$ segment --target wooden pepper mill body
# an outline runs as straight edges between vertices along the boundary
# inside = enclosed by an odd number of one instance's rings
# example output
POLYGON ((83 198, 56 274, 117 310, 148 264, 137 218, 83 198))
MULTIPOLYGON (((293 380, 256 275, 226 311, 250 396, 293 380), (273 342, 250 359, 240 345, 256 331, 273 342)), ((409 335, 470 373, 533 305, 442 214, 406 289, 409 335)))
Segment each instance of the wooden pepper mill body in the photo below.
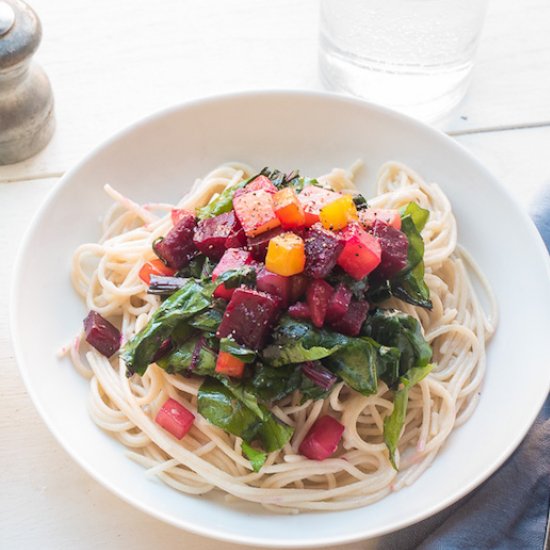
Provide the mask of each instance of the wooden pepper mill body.
POLYGON ((35 12, 26 4, 19 0, 0 0, 0 164, 11 164, 25 159, 35 154, 47 144, 53 134, 54 122, 53 95, 49 81, 44 71, 31 59, 41 40, 41 24, 35 12))

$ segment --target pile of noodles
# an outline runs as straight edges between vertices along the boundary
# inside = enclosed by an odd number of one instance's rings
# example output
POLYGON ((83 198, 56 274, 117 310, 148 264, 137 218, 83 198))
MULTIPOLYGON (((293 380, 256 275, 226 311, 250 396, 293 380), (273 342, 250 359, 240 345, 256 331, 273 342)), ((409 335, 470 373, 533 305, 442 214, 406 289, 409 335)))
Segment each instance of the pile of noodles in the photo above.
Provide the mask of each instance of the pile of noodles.
MULTIPOLYGON (((415 172, 393 161, 382 166, 377 179, 377 196, 368 200, 371 207, 398 208, 413 200, 431 212, 424 230, 426 278, 434 308, 430 311, 398 301, 389 301, 384 307, 395 307, 418 319, 434 352, 435 367, 430 374, 410 391, 405 426, 401 436, 397 456, 399 471, 392 468, 383 439, 383 420, 392 410, 392 394, 381 381, 376 395, 365 397, 339 382, 324 400, 302 402, 298 391, 271 408, 273 414, 294 428, 294 436, 283 449, 270 453, 260 472, 255 473, 241 450, 241 439, 213 425, 197 414, 197 395, 202 379, 168 374, 153 363, 142 377, 127 377, 124 363, 115 355, 110 361, 88 346, 80 335, 65 351, 79 372, 90 381, 89 411, 96 424, 119 440, 127 449, 128 456, 146 468, 146 475, 155 476, 173 488, 188 494, 204 494, 219 488, 230 497, 256 502, 276 511, 296 512, 302 510, 339 510, 367 505, 416 480, 430 465, 454 428, 467 420, 475 409, 485 369, 485 347, 495 328, 496 309, 490 288, 469 255, 457 243, 456 223, 448 200, 436 183, 425 183, 415 172), (317 418, 328 413, 345 426, 342 442, 334 456, 322 461, 309 460, 297 453, 301 442, 317 418), (192 429, 180 442, 175 439, 154 422, 155 414, 169 396, 176 399, 197 416, 192 429), (484 312, 472 286, 471 276, 475 277, 487 298, 489 314, 484 312)), ((120 326, 124 342, 142 329, 159 304, 159 297, 147 293, 147 287, 137 275, 144 261, 153 259, 152 243, 171 229, 170 209, 202 206, 226 187, 256 173, 246 165, 231 163, 217 168, 197 183, 178 205, 162 204, 138 205, 106 185, 105 190, 115 202, 103 220, 103 234, 98 243, 83 244, 75 252, 72 265, 72 282, 89 307, 120 326)), ((349 171, 338 168, 318 180, 338 191, 353 190, 354 167, 349 171)))

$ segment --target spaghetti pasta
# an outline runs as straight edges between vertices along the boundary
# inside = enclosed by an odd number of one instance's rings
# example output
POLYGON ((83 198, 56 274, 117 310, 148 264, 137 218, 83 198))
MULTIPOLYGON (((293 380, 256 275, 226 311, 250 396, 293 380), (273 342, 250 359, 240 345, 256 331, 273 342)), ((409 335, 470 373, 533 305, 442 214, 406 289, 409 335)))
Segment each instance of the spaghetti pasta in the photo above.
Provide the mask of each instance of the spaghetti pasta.
MULTIPOLYGON (((387 385, 380 381, 376 394, 367 396, 355 392, 342 382, 335 385, 326 399, 302 402, 298 390, 272 407, 272 414, 294 428, 293 438, 280 450, 270 453, 260 472, 255 472, 241 450, 241 439, 226 432, 197 415, 197 397, 201 380, 168 373, 152 363, 143 376, 126 377, 126 365, 116 356, 109 360, 87 345, 81 334, 65 351, 79 372, 90 380, 89 409, 93 421, 128 448, 127 456, 145 467, 147 476, 154 476, 176 490, 196 495, 220 489, 235 498, 256 502, 279 512, 294 513, 305 510, 340 510, 367 505, 415 481, 430 465, 453 429, 467 420, 476 408, 485 368, 485 345, 496 328, 496 305, 489 285, 467 252, 457 244, 457 226, 448 200, 437 184, 424 182, 415 172, 400 163, 390 162, 381 167, 377 180, 377 196, 368 202, 377 208, 399 208, 412 200, 431 212, 422 234, 425 244, 425 277, 434 306, 430 311, 392 299, 386 305, 400 309, 420 321, 426 339, 433 347, 435 367, 429 375, 410 390, 405 424, 396 458, 399 472, 391 466, 383 437, 383 423, 394 407, 387 385), (297 453, 301 442, 315 420, 328 413, 345 426, 342 451, 335 456, 322 461, 309 460, 297 453), (154 422, 155 415, 168 397, 175 398, 197 416, 192 429, 178 442, 154 422), (473 277, 488 301, 487 314, 474 291, 473 277)), ((138 205, 108 186, 104 189, 114 202, 103 221, 103 234, 98 243, 83 244, 75 252, 72 263, 72 282, 88 307, 105 316, 119 319, 124 342, 141 330, 160 303, 158 297, 147 293, 147 286, 137 276, 143 262, 154 258, 152 243, 171 228, 170 209, 202 206, 224 189, 255 173, 249 166, 233 163, 221 166, 196 183, 178 205, 160 204, 138 205)), ((351 170, 336 169, 318 180, 338 191, 354 189, 354 171, 360 167, 356 164, 351 170)))

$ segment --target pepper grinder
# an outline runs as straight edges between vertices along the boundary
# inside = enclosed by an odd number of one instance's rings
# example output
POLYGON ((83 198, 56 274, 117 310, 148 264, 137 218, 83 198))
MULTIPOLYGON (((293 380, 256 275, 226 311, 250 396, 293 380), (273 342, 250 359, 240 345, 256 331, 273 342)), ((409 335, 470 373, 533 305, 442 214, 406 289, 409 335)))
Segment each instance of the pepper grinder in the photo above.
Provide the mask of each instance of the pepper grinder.
POLYGON ((41 26, 39 18, 29 5, 20 0, 0 0, 0 165, 11 164, 28 158, 38 152, 49 142, 54 130, 53 95, 48 78, 42 69, 31 59, 41 40, 41 26))

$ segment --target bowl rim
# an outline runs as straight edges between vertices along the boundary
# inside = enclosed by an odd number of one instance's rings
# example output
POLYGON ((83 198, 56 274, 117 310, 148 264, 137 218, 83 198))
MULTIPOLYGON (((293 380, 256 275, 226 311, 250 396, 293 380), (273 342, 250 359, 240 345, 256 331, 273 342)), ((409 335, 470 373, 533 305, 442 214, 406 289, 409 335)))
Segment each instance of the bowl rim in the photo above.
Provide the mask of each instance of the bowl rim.
POLYGON ((260 90, 250 90, 210 95, 177 103, 155 111, 127 125, 96 145, 79 159, 52 187, 27 228, 16 255, 10 287, 9 316, 9 329, 17 366, 32 402, 50 432, 61 446, 82 469, 109 491, 139 510, 166 523, 200 536, 231 543, 276 548, 311 548, 350 543, 366 540, 400 530, 428 518, 456 502, 472 491, 487 479, 506 461, 519 445, 533 424, 550 390, 550 376, 547 391, 534 400, 529 422, 510 439, 504 451, 458 491, 438 503, 388 527, 361 531, 344 536, 340 535, 309 540, 287 539, 275 541, 254 535, 227 533, 214 527, 210 529, 197 526, 189 521, 168 515, 127 494, 107 480, 72 447, 63 434, 53 423, 34 390, 31 377, 25 365, 24 355, 14 330, 18 325, 19 313, 15 306, 19 292, 18 279, 23 269, 27 250, 44 214, 55 200, 62 189, 69 185, 75 174, 96 156, 137 130, 180 111, 236 100, 270 97, 276 99, 312 98, 352 105, 360 109, 367 109, 409 125, 415 130, 423 132, 442 140, 465 155, 486 178, 491 180, 501 193, 514 202, 518 215, 526 222, 526 227, 537 247, 541 262, 546 265, 546 272, 550 281, 550 262, 543 240, 523 206, 517 202, 510 191, 466 147, 440 130, 386 107, 360 99, 331 92, 276 88, 260 90))

